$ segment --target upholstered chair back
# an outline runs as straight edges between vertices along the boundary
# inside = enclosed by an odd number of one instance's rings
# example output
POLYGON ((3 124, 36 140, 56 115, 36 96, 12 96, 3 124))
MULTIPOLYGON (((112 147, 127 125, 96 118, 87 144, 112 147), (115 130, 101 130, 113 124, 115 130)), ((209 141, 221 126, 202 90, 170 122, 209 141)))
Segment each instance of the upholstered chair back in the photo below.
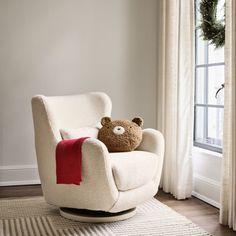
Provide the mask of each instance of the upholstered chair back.
POLYGON ((46 190, 47 186, 44 186, 48 184, 48 188, 52 184, 51 186, 56 183, 55 166, 55 150, 57 143, 61 140, 60 129, 68 129, 84 127, 95 127, 102 117, 111 115, 111 99, 104 93, 95 92, 85 94, 65 96, 56 96, 48 97, 40 95, 33 97, 32 102, 32 107, 35 136, 35 141, 38 163, 39 174, 43 185, 43 190, 46 190))

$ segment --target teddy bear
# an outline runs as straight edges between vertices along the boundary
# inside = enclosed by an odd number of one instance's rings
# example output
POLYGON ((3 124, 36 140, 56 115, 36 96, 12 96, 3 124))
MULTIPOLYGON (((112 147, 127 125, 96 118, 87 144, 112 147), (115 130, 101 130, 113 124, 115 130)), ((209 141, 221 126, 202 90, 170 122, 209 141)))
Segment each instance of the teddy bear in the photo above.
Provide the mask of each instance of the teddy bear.
POLYGON ((132 151, 137 148, 140 144, 142 140, 142 130, 141 126, 143 125, 143 119, 140 117, 135 117, 132 121, 128 120, 114 120, 112 121, 110 117, 103 117, 101 120, 101 124, 102 126, 98 133, 98 139, 103 142, 106 146, 109 152, 125 152, 132 151))

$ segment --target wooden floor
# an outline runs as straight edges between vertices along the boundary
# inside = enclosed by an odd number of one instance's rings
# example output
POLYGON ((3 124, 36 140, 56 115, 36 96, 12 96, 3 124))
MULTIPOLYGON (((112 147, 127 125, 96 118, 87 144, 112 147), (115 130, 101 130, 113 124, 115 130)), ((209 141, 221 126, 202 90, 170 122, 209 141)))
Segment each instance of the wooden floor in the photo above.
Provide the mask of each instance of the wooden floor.
POLYGON ((235 232, 227 227, 219 224, 219 209, 216 208, 194 197, 190 198, 190 199, 178 201, 170 194, 164 193, 163 191, 159 191, 156 196, 156 200, 157 199, 174 210, 190 219, 190 220, 204 229, 208 232, 215 236, 236 236, 236 232, 235 232))
MULTIPOLYGON (((186 200, 179 201, 175 200, 173 196, 169 194, 167 194, 160 190, 156 196, 156 198, 160 201, 191 220, 198 225, 203 228, 210 233, 215 236, 236 236, 236 232, 233 231, 227 227, 223 226, 218 223, 219 217, 219 210, 216 208, 194 197, 186 200)), ((4 187, 0 187, 0 198, 31 196, 37 196, 42 195, 42 193, 40 185, 32 185, 28 186, 20 186, 4 187)))

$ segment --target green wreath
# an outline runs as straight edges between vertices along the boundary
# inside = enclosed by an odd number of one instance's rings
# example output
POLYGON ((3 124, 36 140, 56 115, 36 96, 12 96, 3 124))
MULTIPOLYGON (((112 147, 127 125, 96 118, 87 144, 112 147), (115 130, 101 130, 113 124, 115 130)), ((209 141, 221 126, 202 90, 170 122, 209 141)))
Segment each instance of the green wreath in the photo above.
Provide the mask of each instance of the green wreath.
POLYGON ((219 21, 217 21, 217 10, 218 0, 201 0, 200 5, 200 12, 201 16, 199 29, 200 28, 201 30, 203 39, 209 41, 211 45, 212 43, 217 48, 224 46, 225 42, 225 26, 224 21, 225 23, 225 16, 223 20, 219 21))

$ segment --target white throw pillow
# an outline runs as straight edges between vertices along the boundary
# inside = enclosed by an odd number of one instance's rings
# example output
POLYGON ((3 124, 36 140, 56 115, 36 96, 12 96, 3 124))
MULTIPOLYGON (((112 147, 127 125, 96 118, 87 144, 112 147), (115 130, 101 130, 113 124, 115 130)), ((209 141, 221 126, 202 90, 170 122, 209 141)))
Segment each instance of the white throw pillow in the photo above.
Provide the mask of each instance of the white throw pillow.
POLYGON ((98 137, 98 133, 99 129, 98 128, 88 127, 82 127, 84 128, 72 129, 60 129, 60 131, 61 135, 64 140, 73 139, 75 139, 85 137, 97 138, 98 137))

